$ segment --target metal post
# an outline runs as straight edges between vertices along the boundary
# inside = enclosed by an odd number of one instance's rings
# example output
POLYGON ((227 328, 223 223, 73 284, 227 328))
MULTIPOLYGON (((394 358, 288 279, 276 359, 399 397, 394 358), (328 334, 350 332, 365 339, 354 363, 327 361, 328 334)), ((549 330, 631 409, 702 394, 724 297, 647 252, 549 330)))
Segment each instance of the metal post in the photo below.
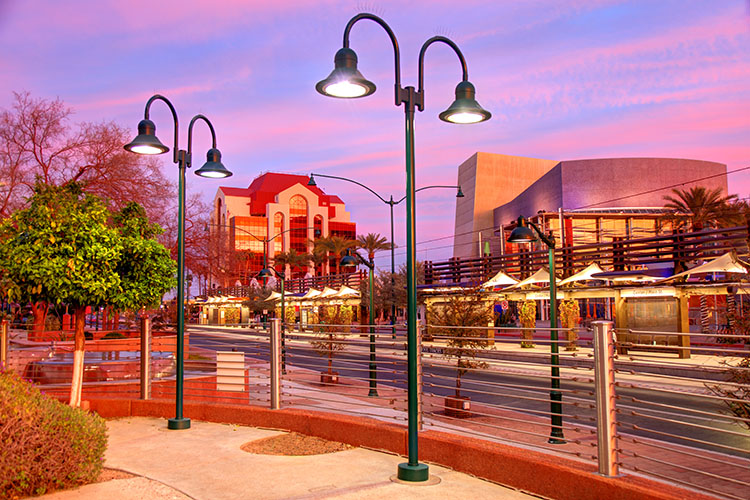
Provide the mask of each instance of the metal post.
POLYGON ((271 386, 270 391, 271 405, 271 409, 280 409, 281 369, 280 357, 281 345, 281 322, 279 318, 275 318, 270 320, 270 364, 271 378, 270 382, 271 386))
POLYGON ((176 304, 177 310, 176 355, 177 359, 176 388, 176 417, 168 420, 168 428, 174 430, 186 429, 190 428, 190 419, 183 416, 184 368, 184 299, 185 277, 184 263, 185 259, 184 244, 185 208, 185 188, 186 154, 185 150, 179 150, 177 154, 179 171, 178 194, 178 282, 176 304))
POLYGON ((286 321, 285 308, 285 278, 281 275, 277 274, 281 282, 281 326, 280 330, 281 356, 281 361, 282 373, 286 375, 286 359, 285 336, 285 325, 286 321))
POLYGON ((429 467, 425 464, 420 464, 418 460, 418 392, 417 349, 416 250, 415 225, 415 163, 414 140, 414 118, 416 99, 414 87, 409 86, 402 90, 407 95, 403 100, 405 105, 406 165, 406 220, 407 224, 406 243, 407 265, 407 379, 408 423, 408 463, 399 463, 397 477, 402 480, 415 482, 429 480, 429 467))
POLYGON ((618 476, 617 451, 615 433, 616 429, 615 406, 614 345, 612 338, 613 321, 594 321, 592 324, 594 331, 595 385, 595 391, 597 414, 597 436, 599 473, 606 476, 618 476))
POLYGON ((394 203, 392 195, 389 202, 390 207, 391 239, 391 282, 392 292, 391 317, 392 339, 396 339, 396 329, 395 325, 396 321, 396 305, 395 282, 395 250, 394 227, 394 216, 393 211, 394 203))
POLYGON ((418 401, 417 403, 418 411, 418 430, 423 430, 423 376, 422 353, 422 327, 421 322, 417 319, 417 335, 416 339, 417 367, 417 383, 418 393, 417 397, 418 401))
POLYGON ((550 347, 551 351, 551 386, 550 397, 551 431, 548 442, 552 444, 561 444, 565 443, 562 425, 562 394, 560 390, 560 372, 559 365, 558 344, 556 290, 555 265, 555 254, 553 244, 549 249, 550 294, 550 335, 551 343, 550 347))
POLYGON ((377 388, 377 373, 376 352, 374 324, 374 263, 372 257, 369 261, 369 321, 370 325, 369 330, 370 357, 369 370, 369 391, 368 396, 374 397, 378 397, 377 388))
POLYGON ((151 322, 149 316, 145 315, 141 318, 140 333, 140 349, 141 353, 140 362, 140 399, 147 400, 151 398, 151 332, 151 322))
POLYGON ((9 354, 9 323, 7 319, 3 319, 0 325, 0 370, 4 370, 7 369, 7 366, 9 354))

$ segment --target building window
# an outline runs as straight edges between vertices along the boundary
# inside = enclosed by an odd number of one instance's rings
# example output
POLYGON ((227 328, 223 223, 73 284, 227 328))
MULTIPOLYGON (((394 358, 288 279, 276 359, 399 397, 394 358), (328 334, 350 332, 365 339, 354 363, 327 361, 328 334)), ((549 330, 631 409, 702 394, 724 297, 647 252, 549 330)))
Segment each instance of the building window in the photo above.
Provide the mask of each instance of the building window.
POLYGON ((253 216, 237 216, 232 218, 232 223, 234 246, 235 250, 248 250, 262 254, 264 251, 264 241, 267 237, 267 220, 265 217, 253 216))
POLYGON ((274 255, 284 251, 284 236, 279 236, 284 230, 284 216, 282 212, 277 212, 274 216, 274 234, 270 236, 275 239, 270 243, 273 249, 272 253, 269 248, 269 254, 274 255))
POLYGON ((299 195, 291 196, 289 204, 290 224, 290 248, 295 250, 299 253, 307 253, 308 245, 307 231, 308 223, 308 204, 305 198, 299 195))

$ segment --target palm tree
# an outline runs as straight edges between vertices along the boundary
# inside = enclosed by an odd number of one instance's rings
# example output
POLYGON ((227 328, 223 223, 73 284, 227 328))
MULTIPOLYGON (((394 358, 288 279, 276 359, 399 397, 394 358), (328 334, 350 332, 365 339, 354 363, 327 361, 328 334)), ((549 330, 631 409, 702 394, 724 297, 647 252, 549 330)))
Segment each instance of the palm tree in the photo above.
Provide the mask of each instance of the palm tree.
POLYGON ((357 247, 367 251, 368 259, 372 261, 376 252, 382 250, 387 250, 391 249, 391 245, 386 238, 376 233, 369 233, 365 236, 361 235, 357 236, 357 247))
POLYGON ((335 274, 339 274, 339 262, 343 253, 349 248, 352 248, 356 246, 356 241, 348 239, 336 235, 333 235, 315 240, 316 249, 327 251, 335 258, 335 274))
POLYGON ((687 190, 672 189, 673 195, 664 196, 665 203, 664 208, 673 212, 665 218, 672 221, 676 228, 684 227, 688 221, 691 230, 698 231, 708 227, 714 227, 722 225, 727 221, 728 205, 738 197, 734 195, 723 196, 721 188, 710 190, 702 186, 695 186, 687 190))
POLYGON ((274 257, 274 266, 282 266, 284 276, 287 276, 286 269, 288 265, 292 270, 295 268, 302 268, 310 262, 311 256, 306 253, 299 253, 294 249, 290 249, 285 252, 278 252, 274 257))

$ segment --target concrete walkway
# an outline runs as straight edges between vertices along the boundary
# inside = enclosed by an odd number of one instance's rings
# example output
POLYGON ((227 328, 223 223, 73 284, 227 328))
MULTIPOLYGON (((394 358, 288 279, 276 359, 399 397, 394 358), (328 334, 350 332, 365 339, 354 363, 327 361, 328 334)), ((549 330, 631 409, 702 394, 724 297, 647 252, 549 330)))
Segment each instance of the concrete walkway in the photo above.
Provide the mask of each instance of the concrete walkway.
POLYGON ((153 499, 179 500, 240 499, 436 499, 455 498, 520 500, 538 498, 435 465, 430 465, 431 477, 430 484, 404 484, 391 480, 403 458, 383 453, 357 448, 334 453, 309 456, 275 456, 250 454, 239 449, 243 443, 279 434, 275 431, 232 425, 193 421, 191 430, 168 431, 165 419, 139 417, 108 421, 109 441, 105 466, 129 472, 139 477, 113 480, 42 496, 46 500, 120 500, 153 499))

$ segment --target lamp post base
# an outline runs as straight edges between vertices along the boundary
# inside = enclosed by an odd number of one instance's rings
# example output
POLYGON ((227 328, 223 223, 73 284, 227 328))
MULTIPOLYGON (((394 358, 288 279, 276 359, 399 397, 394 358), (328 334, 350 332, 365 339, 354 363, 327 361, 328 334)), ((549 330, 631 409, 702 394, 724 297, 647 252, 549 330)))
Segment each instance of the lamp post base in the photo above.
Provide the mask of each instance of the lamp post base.
POLYGON ((377 390, 372 388, 369 390, 368 397, 377 397, 379 396, 377 390))
POLYGON ((173 418, 168 420, 168 429, 174 430, 178 430, 189 429, 191 425, 191 422, 189 418, 173 418))
POLYGON ((402 481, 419 482, 427 481, 429 478, 429 466, 425 464, 421 464, 411 465, 407 463, 400 463, 398 466, 397 478, 402 481))

